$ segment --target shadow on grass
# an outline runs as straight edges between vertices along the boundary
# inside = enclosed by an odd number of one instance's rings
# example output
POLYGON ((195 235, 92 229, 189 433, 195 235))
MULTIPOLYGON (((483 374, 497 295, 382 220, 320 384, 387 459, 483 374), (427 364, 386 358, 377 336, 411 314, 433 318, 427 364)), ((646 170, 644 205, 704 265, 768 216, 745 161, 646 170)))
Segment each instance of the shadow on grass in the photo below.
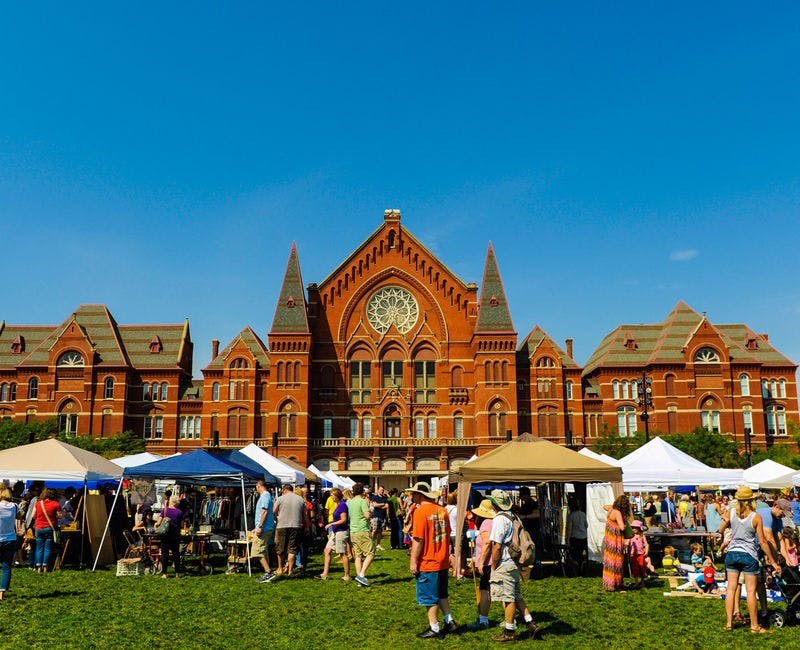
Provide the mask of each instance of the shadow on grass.
POLYGON ((531 612, 534 619, 542 628, 542 636, 569 636, 576 633, 576 628, 570 624, 560 619, 549 612, 531 612))
POLYGON ((75 596, 85 596, 87 592, 86 591, 70 590, 72 591, 64 590, 53 590, 53 591, 36 594, 28 595, 21 597, 27 600, 59 598, 75 596))

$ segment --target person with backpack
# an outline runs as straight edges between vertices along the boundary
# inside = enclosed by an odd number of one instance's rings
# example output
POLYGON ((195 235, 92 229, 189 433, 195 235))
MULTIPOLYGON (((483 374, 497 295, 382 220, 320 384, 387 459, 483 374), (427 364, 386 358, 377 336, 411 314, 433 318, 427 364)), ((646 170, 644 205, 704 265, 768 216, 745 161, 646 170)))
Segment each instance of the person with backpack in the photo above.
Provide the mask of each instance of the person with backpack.
POLYGON ((496 642, 512 642, 516 640, 515 614, 517 610, 522 614, 531 639, 538 638, 542 629, 535 623, 521 594, 520 583, 520 567, 533 561, 534 547, 530 536, 518 516, 510 512, 512 505, 511 496, 502 490, 496 489, 490 493, 490 500, 496 512, 492 525, 490 540, 492 544, 491 561, 490 594, 492 602, 502 602, 504 610, 504 627, 502 635, 492 638, 496 642))

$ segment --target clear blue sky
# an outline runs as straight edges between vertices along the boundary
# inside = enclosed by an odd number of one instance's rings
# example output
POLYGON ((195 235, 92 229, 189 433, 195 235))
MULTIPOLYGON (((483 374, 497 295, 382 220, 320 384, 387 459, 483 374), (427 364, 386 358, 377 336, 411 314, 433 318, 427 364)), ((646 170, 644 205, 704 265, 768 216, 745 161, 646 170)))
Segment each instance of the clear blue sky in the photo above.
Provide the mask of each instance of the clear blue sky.
POLYGON ((794 360, 800 362, 800 299, 798 251, 800 192, 800 7, 795 3, 383 3, 195 3, 187 4, 5 3, 0 18, 0 318, 12 323, 59 323, 81 303, 106 303, 120 323, 192 322, 196 377, 209 360, 211 337, 226 343, 248 323, 266 340, 291 243, 296 240, 305 282, 320 281, 380 223, 385 208, 401 208, 404 224, 465 281, 480 281, 487 242, 493 241, 520 338, 538 323, 558 341, 574 336, 576 359, 583 364, 604 335, 620 323, 660 322, 680 298, 718 323, 746 322, 794 360))

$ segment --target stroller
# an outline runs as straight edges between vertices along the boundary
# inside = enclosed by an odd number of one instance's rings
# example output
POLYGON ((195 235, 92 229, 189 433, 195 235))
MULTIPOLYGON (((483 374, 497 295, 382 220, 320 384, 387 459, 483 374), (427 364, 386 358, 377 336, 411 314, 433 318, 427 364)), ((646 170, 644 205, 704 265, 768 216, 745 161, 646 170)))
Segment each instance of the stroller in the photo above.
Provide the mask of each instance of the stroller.
POLYGON ((800 623, 800 569, 797 567, 791 567, 787 566, 783 568, 780 576, 774 574, 770 577, 769 586, 777 590, 782 594, 786 601, 786 611, 774 611, 769 614, 769 625, 779 628, 785 625, 790 625, 800 623))

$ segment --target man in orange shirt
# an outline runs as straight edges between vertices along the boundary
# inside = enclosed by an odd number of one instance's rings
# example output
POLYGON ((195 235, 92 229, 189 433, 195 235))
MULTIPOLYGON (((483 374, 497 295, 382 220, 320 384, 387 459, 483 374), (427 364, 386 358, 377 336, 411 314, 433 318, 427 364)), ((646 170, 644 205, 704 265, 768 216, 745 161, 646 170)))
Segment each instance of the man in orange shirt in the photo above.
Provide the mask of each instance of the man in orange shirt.
POLYGON ((435 496, 427 483, 419 482, 409 489, 413 501, 417 506, 413 514, 412 525, 412 546, 410 556, 410 570, 416 579, 417 604, 427 607, 429 627, 417 635, 421 639, 442 638, 445 634, 457 631, 457 626, 451 614, 448 599, 448 581, 450 561, 449 539, 450 535, 449 519, 446 510, 435 503, 435 496), (439 625, 438 614, 440 608, 444 616, 444 626, 439 625))

